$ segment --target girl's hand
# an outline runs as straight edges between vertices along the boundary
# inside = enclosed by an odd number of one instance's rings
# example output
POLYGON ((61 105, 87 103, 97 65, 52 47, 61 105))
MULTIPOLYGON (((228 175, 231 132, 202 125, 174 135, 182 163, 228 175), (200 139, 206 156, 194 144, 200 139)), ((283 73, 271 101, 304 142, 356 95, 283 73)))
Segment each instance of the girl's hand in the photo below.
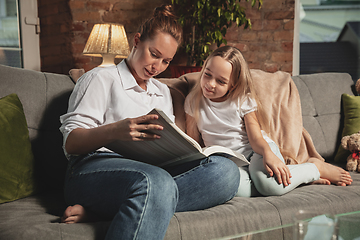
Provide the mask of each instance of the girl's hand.
POLYGON ((276 155, 271 152, 269 152, 269 153, 263 156, 265 168, 271 177, 275 177, 277 181, 279 184, 283 184, 286 188, 291 182, 290 178, 292 177, 289 169, 288 166, 283 163, 276 155))
POLYGON ((158 115, 146 115, 141 117, 133 118, 128 118, 114 123, 114 127, 113 131, 117 140, 126 141, 139 141, 152 140, 160 138, 160 135, 156 134, 157 131, 163 130, 163 127, 160 125, 152 123, 154 119, 158 119, 158 115))
POLYGON ((244 118, 245 122, 246 129, 250 144, 254 151, 259 154, 263 156, 263 160, 265 168, 271 177, 276 177, 277 182, 282 185, 287 186, 292 182, 290 180, 291 176, 289 168, 272 152, 268 144, 264 139, 262 135, 259 123, 255 112, 250 113, 246 114, 244 118))

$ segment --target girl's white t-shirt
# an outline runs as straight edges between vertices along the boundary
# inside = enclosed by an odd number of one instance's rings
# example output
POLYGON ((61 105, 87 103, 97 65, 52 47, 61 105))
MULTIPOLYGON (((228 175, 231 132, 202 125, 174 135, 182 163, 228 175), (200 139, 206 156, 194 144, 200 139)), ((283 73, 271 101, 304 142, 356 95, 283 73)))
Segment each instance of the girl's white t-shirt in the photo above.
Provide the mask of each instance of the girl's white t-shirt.
MULTIPOLYGON (((99 67, 92 70, 83 75, 77 82, 69 100, 68 112, 60 117, 60 121, 63 125, 59 128, 63 135, 63 147, 68 136, 73 129, 80 128, 93 128, 128 118, 135 118, 147 114, 154 108, 159 108, 165 112, 171 120, 174 120, 172 100, 169 88, 164 84, 151 77, 147 82, 147 90, 142 89, 138 84, 126 65, 125 61, 121 61, 118 65, 104 68, 99 67)), ((107 151, 111 151, 103 147, 98 150, 107 151)), ((69 156, 64 149, 65 154, 68 158, 69 156)))
MULTIPOLYGON (((218 145, 224 146, 243 154, 246 156, 252 151, 245 128, 244 117, 247 114, 257 110, 257 102, 247 95, 238 101, 232 101, 228 99, 222 102, 214 102, 206 98, 202 97, 200 105, 199 120, 197 124, 200 133, 201 133, 205 146, 218 145)), ((185 101, 185 112, 191 116, 193 116, 188 97, 185 101)))

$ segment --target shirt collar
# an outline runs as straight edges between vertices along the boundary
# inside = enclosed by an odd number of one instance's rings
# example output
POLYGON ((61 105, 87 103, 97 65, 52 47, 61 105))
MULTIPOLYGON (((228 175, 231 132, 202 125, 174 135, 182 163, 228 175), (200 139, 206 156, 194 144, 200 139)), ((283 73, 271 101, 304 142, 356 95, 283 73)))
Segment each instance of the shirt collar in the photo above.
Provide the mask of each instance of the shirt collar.
MULTIPOLYGON (((141 92, 141 91, 145 92, 137 83, 136 80, 130 71, 124 59, 117 65, 118 72, 120 76, 122 84, 125 90, 134 89, 137 91, 141 92)), ((154 94, 161 96, 163 95, 159 88, 158 88, 154 82, 156 80, 152 78, 150 78, 147 82, 147 93, 151 95, 154 94)))

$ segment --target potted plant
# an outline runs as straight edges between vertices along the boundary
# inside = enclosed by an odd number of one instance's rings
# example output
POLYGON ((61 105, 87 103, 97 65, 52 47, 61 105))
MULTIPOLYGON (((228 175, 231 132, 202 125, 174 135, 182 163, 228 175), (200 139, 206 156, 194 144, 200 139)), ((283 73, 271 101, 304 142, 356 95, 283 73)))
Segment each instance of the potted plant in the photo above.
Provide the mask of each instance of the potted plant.
MULTIPOLYGON (((246 18, 245 10, 246 9, 239 4, 241 0, 171 0, 175 8, 175 12, 179 18, 179 22, 183 26, 184 32, 184 39, 182 49, 187 55, 187 65, 200 67, 211 52, 211 46, 216 44, 217 47, 223 44, 227 44, 225 37, 228 28, 233 24, 240 26, 244 25, 244 28, 251 28, 251 23, 250 19, 246 18)), ((251 0, 251 4, 253 8, 258 2, 258 9, 260 9, 262 4, 262 0, 251 0)))

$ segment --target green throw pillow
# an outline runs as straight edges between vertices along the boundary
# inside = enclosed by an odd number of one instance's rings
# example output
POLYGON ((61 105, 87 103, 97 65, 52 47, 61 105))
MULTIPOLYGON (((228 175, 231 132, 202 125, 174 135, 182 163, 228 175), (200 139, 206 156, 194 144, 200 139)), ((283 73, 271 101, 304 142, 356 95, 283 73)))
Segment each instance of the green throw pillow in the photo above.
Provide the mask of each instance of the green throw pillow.
MULTIPOLYGON (((342 137, 356 133, 360 131, 360 96, 351 96, 347 94, 342 94, 342 101, 344 113, 344 126, 342 134, 342 137)), ((337 162, 345 162, 348 156, 351 154, 350 151, 346 150, 340 145, 338 149, 338 151, 334 159, 336 163, 337 162)))
POLYGON ((16 94, 11 94, 0 99, 0 203, 12 201, 29 196, 35 192, 35 181, 33 177, 34 159, 31 148, 31 144, 29 138, 29 134, 26 120, 21 102, 16 94))

